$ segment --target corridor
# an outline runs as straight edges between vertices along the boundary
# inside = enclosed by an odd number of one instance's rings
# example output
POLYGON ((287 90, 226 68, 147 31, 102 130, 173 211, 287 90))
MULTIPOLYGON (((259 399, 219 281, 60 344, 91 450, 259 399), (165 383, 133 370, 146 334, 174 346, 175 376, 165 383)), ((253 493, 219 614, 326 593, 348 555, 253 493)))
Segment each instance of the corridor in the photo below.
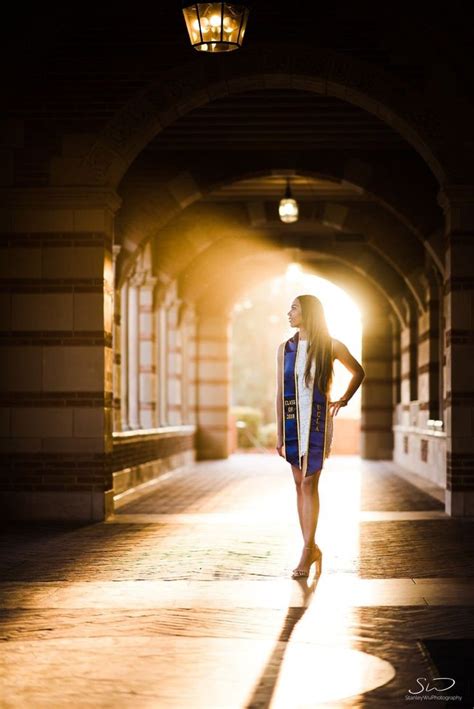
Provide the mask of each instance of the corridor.
MULTIPOLYGON (((106 521, 93 524, 8 523, 1 540, 1 646, 2 707, 188 707, 205 709, 323 707, 401 707, 423 689, 417 678, 450 677, 457 683, 443 695, 460 696, 472 706, 462 662, 471 663, 474 632, 474 588, 473 519, 445 515, 442 491, 396 468, 393 462, 333 456, 327 462, 319 481, 321 508, 316 538, 324 553, 321 579, 293 581, 289 576, 299 557, 301 541, 297 521, 294 486, 288 464, 276 455, 232 454, 228 459, 198 462, 164 474, 153 493, 121 507, 106 521)), ((464 702, 436 701, 436 706, 465 706, 464 702)))

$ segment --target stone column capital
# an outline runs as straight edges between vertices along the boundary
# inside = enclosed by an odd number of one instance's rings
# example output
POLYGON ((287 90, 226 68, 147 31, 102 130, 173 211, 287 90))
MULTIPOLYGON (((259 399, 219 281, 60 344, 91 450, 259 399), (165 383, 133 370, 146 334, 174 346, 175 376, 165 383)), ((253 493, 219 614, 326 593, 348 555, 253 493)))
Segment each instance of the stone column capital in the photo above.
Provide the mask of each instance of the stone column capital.
POLYGON ((138 270, 131 274, 128 280, 131 287, 138 288, 142 287, 146 280, 147 276, 147 272, 144 270, 138 270))
POLYGON ((158 278, 149 274, 146 274, 143 281, 140 286, 143 289, 153 290, 156 288, 156 284, 160 281, 159 280, 158 278))

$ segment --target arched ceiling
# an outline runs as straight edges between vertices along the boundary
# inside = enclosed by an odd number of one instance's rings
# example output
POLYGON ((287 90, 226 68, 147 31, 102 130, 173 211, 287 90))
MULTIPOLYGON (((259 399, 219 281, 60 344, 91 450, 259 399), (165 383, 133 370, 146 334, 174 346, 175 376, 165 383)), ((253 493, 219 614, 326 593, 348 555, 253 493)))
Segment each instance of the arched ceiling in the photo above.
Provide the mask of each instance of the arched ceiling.
POLYGON ((370 7, 293 2, 285 12, 268 0, 253 4, 244 50, 225 57, 200 56, 189 47, 179 6, 156 3, 145 9, 128 4, 113 7, 85 2, 78 8, 63 3, 46 14, 43 5, 10 7, 9 31, 2 44, 6 127, 4 143, 6 184, 21 187, 101 185, 118 188, 124 204, 117 217, 117 237, 122 247, 117 263, 117 276, 122 279, 145 244, 153 244, 156 268, 172 272, 188 295, 208 303, 211 290, 197 285, 200 273, 212 282, 211 264, 219 268, 215 278, 237 279, 237 265, 253 261, 236 247, 263 238, 267 254, 296 243, 313 265, 337 271, 337 264, 367 279, 393 305, 400 297, 419 309, 423 301, 423 286, 418 275, 428 264, 443 272, 442 214, 435 198, 441 182, 460 183, 472 173, 472 28, 452 9, 411 6, 408 22, 398 5, 376 12, 370 7), (301 205, 301 221, 285 228, 275 218, 279 192, 288 174, 292 175, 301 205))
POLYGON ((244 285, 260 278, 275 276, 275 249, 300 248, 303 260, 314 269, 325 269, 328 275, 342 273, 356 283, 365 282, 365 297, 383 301, 399 319, 402 315, 397 303, 403 297, 419 312, 424 306, 424 287, 418 276, 428 261, 442 271, 443 254, 441 240, 442 215, 437 200, 438 185, 430 170, 416 151, 380 119, 338 98, 285 89, 256 90, 218 99, 185 114, 155 136, 134 162, 119 187, 123 205, 117 221, 119 237, 123 247, 117 269, 121 279, 144 243, 151 242, 157 268, 178 279, 181 298, 207 310, 229 308, 244 285), (300 205, 300 219, 295 225, 281 225, 276 211, 288 177, 300 205))
MULTIPOLYGON (((117 218, 118 236, 124 246, 124 255, 133 253, 159 227, 163 227, 189 205, 200 200, 213 202, 230 199, 248 202, 263 199, 274 202, 278 199, 277 188, 282 187, 288 175, 302 188, 298 193, 300 200, 320 202, 331 199, 365 202, 370 201, 376 202, 392 213, 423 243, 442 223, 442 214, 436 199, 437 189, 434 180, 420 160, 412 153, 389 155, 379 152, 371 156, 360 152, 329 151, 312 154, 301 149, 299 155, 291 155, 280 152, 250 153, 240 151, 218 162, 203 154, 174 153, 161 160, 144 155, 123 182, 120 193, 124 202, 117 218)), ((441 262, 442 254, 439 248, 435 257, 441 262)))
MULTIPOLYGON (((326 279, 337 285, 351 296, 365 319, 375 312, 388 314, 392 313, 399 322, 403 321, 403 314, 398 303, 394 303, 392 307, 388 301, 384 292, 368 282, 366 278, 346 264, 336 259, 327 258, 321 259, 321 255, 317 253, 306 252, 296 255, 297 262, 306 272, 326 279)), ((227 288, 227 295, 225 301, 225 308, 229 314, 234 304, 244 296, 254 286, 276 277, 284 275, 287 267, 291 263, 295 263, 294 259, 297 251, 290 249, 286 252, 277 251, 262 253, 252 253, 240 263, 245 273, 245 279, 235 280, 231 289, 227 288)), ((215 311, 214 301, 216 294, 219 293, 220 282, 216 282, 212 290, 206 296, 201 304, 201 309, 207 313, 215 311)))
POLYGON ((222 97, 180 117, 166 128, 166 135, 159 134, 147 147, 147 151, 163 156, 165 151, 203 151, 209 153, 211 160, 222 161, 227 156, 243 149, 250 151, 299 151, 303 142, 307 151, 332 150, 404 151, 411 149, 403 138, 379 118, 354 105, 335 97, 294 89, 263 88, 222 97))
POLYGON ((304 214, 304 203, 301 218, 296 225, 283 225, 274 215, 262 213, 254 224, 251 206, 232 201, 211 203, 198 202, 186 209, 152 240, 154 262, 159 270, 178 279, 180 295, 184 300, 196 303, 198 307, 223 308, 233 301, 234 294, 249 280, 248 266, 257 263, 257 255, 264 261, 258 261, 262 277, 269 266, 269 277, 276 271, 263 257, 280 250, 283 255, 296 248, 301 251, 301 260, 311 261, 312 267, 318 267, 318 262, 339 262, 368 281, 373 291, 384 295, 387 304, 394 308, 397 298, 406 297, 419 312, 424 306, 424 289, 418 275, 423 269, 425 250, 394 217, 376 205, 369 203, 352 210, 336 203, 319 205, 318 210, 310 203, 308 215, 304 214), (214 296, 218 286, 219 298, 214 296))
MULTIPOLYGON (((253 286, 283 274, 290 263, 294 262, 295 249, 260 249, 240 243, 232 243, 224 239, 222 243, 216 246, 209 262, 210 267, 203 270, 198 267, 185 272, 181 281, 180 295, 184 297, 191 292, 198 305, 198 313, 215 314, 230 313, 234 303, 253 286), (232 269, 219 268, 223 251, 232 254, 234 265, 232 269)), ((387 288, 376 279, 369 277, 368 272, 343 259, 319 252, 306 250, 299 253, 298 262, 306 271, 328 279, 348 292, 366 316, 373 312, 392 313, 399 322, 403 324, 405 314, 399 304, 399 299, 391 298, 387 288)))
POLYGON ((443 256, 441 237, 442 215, 436 199, 438 186, 431 171, 414 149, 380 119, 340 99, 297 90, 270 89, 251 91, 218 99, 187 113, 155 136, 132 164, 120 186, 123 205, 117 218, 117 236, 123 247, 117 265, 118 278, 123 278, 134 259, 136 250, 150 239, 162 242, 158 250, 163 264, 170 264, 164 243, 179 253, 184 234, 182 218, 193 221, 193 206, 204 203, 209 210, 228 205, 240 206, 246 214, 245 229, 271 224, 287 178, 291 177, 295 195, 300 203, 301 220, 291 228, 296 234, 306 230, 308 221, 320 223, 354 238, 367 240, 387 260, 394 248, 411 254, 401 269, 419 307, 421 303, 416 287, 409 283, 409 272, 424 262, 424 250, 442 272, 443 256), (377 239, 377 225, 369 215, 371 207, 378 212, 380 234, 377 239), (174 233, 170 243, 168 233, 174 233))

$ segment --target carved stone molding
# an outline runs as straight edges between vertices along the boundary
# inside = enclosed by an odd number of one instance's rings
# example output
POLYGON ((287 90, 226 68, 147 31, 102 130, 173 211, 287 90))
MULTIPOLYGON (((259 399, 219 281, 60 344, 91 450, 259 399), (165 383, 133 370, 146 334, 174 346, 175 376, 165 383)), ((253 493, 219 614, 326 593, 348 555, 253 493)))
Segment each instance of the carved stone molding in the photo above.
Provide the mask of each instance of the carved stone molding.
POLYGON ((159 281, 157 277, 152 276, 148 273, 147 273, 143 282, 140 287, 144 289, 151 290, 155 290, 156 286, 159 281))
POLYGON ((147 279, 147 275, 148 275, 146 271, 137 271, 132 274, 128 280, 130 286, 135 288, 142 287, 145 283, 147 279))

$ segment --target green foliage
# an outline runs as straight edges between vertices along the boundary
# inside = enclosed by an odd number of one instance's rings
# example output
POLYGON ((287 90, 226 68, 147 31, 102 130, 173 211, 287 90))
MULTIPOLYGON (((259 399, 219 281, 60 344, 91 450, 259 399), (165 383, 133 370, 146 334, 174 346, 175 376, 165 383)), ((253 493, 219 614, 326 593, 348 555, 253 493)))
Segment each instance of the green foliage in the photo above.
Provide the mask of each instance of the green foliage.
POLYGON ((231 414, 234 416, 236 421, 242 421, 246 423, 246 428, 237 428, 237 446, 240 448, 244 448, 253 447, 258 444, 259 440, 260 427, 262 419, 262 414, 261 410, 253 407, 235 406, 231 408, 231 414))
POLYGON ((275 448, 277 440, 277 425, 275 421, 270 423, 266 424, 260 428, 260 432, 259 439, 262 446, 268 448, 275 448))

